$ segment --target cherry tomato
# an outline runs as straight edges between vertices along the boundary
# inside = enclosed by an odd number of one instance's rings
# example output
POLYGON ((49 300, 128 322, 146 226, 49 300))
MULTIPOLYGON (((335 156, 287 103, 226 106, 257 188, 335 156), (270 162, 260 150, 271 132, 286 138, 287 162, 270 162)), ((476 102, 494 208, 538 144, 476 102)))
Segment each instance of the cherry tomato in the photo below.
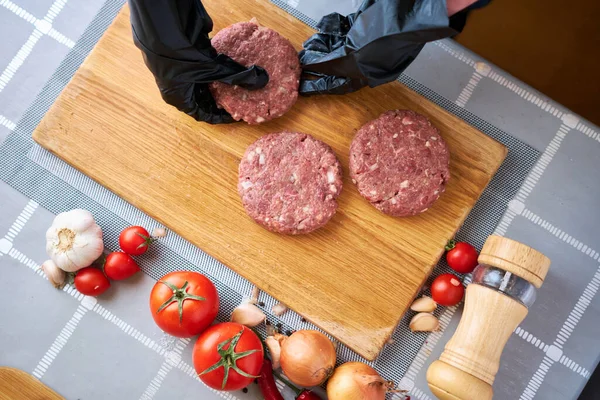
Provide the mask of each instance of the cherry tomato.
POLYGON ((449 273, 438 276, 433 282, 431 286, 431 292, 433 300, 437 303, 444 306, 452 306, 458 304, 463 298, 465 289, 458 277, 449 273))
POLYGON ((193 364, 201 380, 208 386, 214 389, 230 391, 239 390, 249 385, 254 379, 259 377, 264 358, 262 343, 256 334, 244 325, 230 322, 213 325, 200 335, 193 349, 193 364))
POLYGON ((446 259, 449 266, 458 273, 469 273, 473 271, 478 264, 478 252, 473 246, 465 242, 455 242, 451 239, 446 247, 447 252, 446 259))
POLYGON ((110 283, 108 279, 101 270, 93 267, 87 267, 78 271, 74 279, 74 284, 77 290, 84 295, 93 296, 98 296, 105 292, 110 287, 110 283))
POLYGON ((192 337, 206 329, 214 321, 219 309, 219 297, 215 286, 209 279, 200 273, 189 271, 170 272, 154 285, 150 295, 150 307, 152 315, 157 325, 168 334, 179 337, 192 337))
POLYGON ((149 245, 157 239, 151 237, 146 229, 140 226, 131 226, 122 231, 119 237, 119 243, 121 250, 130 255, 134 255, 135 256, 144 254, 147 250, 149 245))
POLYGON ((109 279, 114 280, 123 280, 129 278, 141 269, 132 257, 122 252, 112 252, 106 258, 104 264, 104 272, 109 279))

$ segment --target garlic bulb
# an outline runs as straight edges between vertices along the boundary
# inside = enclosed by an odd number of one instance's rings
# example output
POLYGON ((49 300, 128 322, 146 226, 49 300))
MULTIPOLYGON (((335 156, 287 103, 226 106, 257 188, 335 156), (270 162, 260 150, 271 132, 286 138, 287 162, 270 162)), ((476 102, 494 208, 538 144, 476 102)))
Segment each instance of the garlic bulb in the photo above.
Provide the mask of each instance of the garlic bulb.
POLYGON ((66 276, 65 271, 57 267, 55 263, 51 260, 46 260, 41 266, 41 268, 50 282, 54 287, 59 289, 63 287, 65 282, 66 276))
POLYGON ((76 209, 70 211, 61 213, 56 216, 51 227, 46 231, 46 251, 49 256, 59 268, 67 272, 74 272, 78 270, 91 265, 94 261, 100 257, 104 249, 102 237, 102 230, 95 222, 92 214, 88 211, 80 209, 76 209))

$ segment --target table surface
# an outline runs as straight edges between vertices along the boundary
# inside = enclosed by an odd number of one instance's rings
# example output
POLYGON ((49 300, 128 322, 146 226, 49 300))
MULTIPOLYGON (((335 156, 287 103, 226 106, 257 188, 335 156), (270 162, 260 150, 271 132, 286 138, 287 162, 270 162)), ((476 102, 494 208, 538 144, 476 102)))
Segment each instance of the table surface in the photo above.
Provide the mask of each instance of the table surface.
MULTIPOLYGON (((33 133, 36 142, 133 205, 153 217, 333 336, 355 352, 370 360, 376 358, 438 262, 443 246, 455 235, 506 157, 506 147, 398 82, 343 96, 323 96, 301 97, 286 115, 270 123, 260 125, 236 124, 199 126, 198 122, 164 103, 131 37, 129 12, 127 8, 121 12, 33 133), (348 175, 344 175, 344 189, 338 199, 339 209, 325 227, 310 235, 274 235, 246 216, 237 191, 237 171, 244 150, 260 136, 284 130, 306 132, 327 143, 338 157, 342 170, 348 171, 349 146, 356 129, 392 108, 407 108, 427 116, 445 139, 451 155, 450 178, 443 195, 428 212, 409 218, 392 219, 365 202, 348 175), (363 276, 365 269, 374 277, 385 277, 366 286, 358 286, 354 283, 363 276), (132 109, 143 110, 149 115, 142 119, 130 117, 132 109), (101 158, 110 159, 111 163, 98 163, 101 158), (114 108, 115 101, 119 101, 122 107, 114 108), (330 115, 340 116, 332 122, 330 115)), ((237 13, 229 13, 214 20, 215 31, 239 21, 255 17, 290 40, 298 49, 313 30, 273 4, 242 3, 236 0, 203 0, 207 11, 214 15, 219 7, 237 7, 237 13)))
MULTIPOLYGON (((513 200, 495 232, 521 241, 543 252, 552 259, 553 265, 529 315, 508 342, 494 388, 498 399, 529 399, 576 398, 598 362, 600 354, 600 299, 597 292, 600 287, 600 212, 598 208, 600 189, 597 172, 600 167, 600 130, 591 124, 449 40, 428 44, 405 74, 433 91, 537 149, 543 153, 513 200)), ((39 266, 46 258, 42 242, 54 215, 0 181, 0 280, 13 282, 0 293, 0 301, 11 306, 2 308, 0 363, 23 369, 68 398, 106 398, 106 393, 118 393, 120 398, 170 398, 177 397, 219 398, 193 379, 194 373, 189 364, 190 340, 174 340, 159 333, 146 314, 146 295, 155 281, 143 273, 119 285, 119 289, 99 301, 78 295, 74 290, 56 291, 40 277, 39 266), (120 369, 135 370, 136 385, 121 378, 120 369), (104 385, 89 385, 86 376, 102 379, 104 385), (99 320, 112 322, 103 330, 95 329, 99 320), (95 368, 107 363, 118 368, 95 368), (78 363, 76 371, 68 367, 78 363), (84 356, 86 363, 77 362, 84 356)), ((103 4, 102 0, 0 0, 0 7, 0 133, 0 142, 14 130, 20 118, 103 4)), ((443 312, 444 331, 431 335, 400 383, 416 399, 431 399, 424 376, 428 363, 438 356, 460 318, 460 309, 448 308, 443 312)), ((351 1, 288 0, 287 5, 313 19, 333 10, 346 13, 358 6, 351 1)), ((255 398, 254 387, 249 394, 234 393, 225 398, 255 398)))

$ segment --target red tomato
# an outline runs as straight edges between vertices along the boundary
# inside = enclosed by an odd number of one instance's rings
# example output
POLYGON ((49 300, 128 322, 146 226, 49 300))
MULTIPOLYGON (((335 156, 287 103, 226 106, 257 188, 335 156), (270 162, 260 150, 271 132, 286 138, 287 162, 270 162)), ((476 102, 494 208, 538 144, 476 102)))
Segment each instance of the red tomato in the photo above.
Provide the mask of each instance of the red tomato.
POLYGON ((193 349, 193 364, 201 380, 208 386, 214 389, 230 391, 239 390, 249 385, 260 373, 264 358, 262 343, 256 334, 250 329, 238 323, 228 322, 213 325, 200 335, 193 349))
POLYGON ((152 315, 157 325, 168 334, 179 337, 192 337, 203 331, 214 321, 219 309, 219 302, 218 293, 213 283, 206 277, 200 273, 188 271, 171 272, 166 275, 154 285, 150 297, 150 307, 152 315))
POLYGON ((125 253, 136 256, 143 254, 147 251, 149 245, 157 239, 151 237, 146 229, 140 226, 131 226, 122 231, 119 237, 119 243, 120 247, 125 253))
POLYGON ((473 271, 478 264, 478 252, 473 246, 465 242, 455 242, 451 239, 446 247, 447 252, 446 259, 449 266, 458 273, 469 273, 473 271))
POLYGON ((110 283, 108 279, 101 270, 93 267, 87 267, 78 271, 74 279, 74 284, 77 290, 84 295, 93 296, 98 296, 105 292, 110 287, 110 283))
POLYGON ((444 306, 452 306, 458 304, 463 298, 465 289, 457 276, 448 273, 438 276, 433 282, 431 286, 431 292, 433 300, 437 303, 444 306))
POLYGON ((122 252, 112 252, 106 258, 104 264, 104 272, 109 279, 114 280, 123 280, 130 277, 140 270, 139 266, 131 256, 122 252))

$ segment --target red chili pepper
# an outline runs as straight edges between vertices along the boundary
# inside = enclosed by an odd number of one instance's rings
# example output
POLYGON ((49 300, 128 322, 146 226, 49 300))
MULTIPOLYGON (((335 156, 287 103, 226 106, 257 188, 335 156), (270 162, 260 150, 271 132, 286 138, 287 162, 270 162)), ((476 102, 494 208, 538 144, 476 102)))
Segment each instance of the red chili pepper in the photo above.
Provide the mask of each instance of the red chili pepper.
POLYGON ((318 395, 313 392, 305 390, 304 389, 296 398, 296 400, 321 400, 321 399, 318 395))
POLYGON ((272 364, 269 359, 265 358, 262 367, 260 375, 258 379, 258 383, 265 400, 284 400, 277 387, 274 379, 273 372, 272 364))

